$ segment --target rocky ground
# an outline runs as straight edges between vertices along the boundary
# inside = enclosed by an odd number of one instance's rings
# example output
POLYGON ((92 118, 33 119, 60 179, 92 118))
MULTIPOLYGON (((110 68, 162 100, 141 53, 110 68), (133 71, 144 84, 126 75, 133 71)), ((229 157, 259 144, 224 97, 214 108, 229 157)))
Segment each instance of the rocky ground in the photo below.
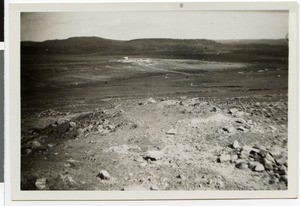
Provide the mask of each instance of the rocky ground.
POLYGON ((21 189, 26 190, 283 190, 287 189, 287 95, 262 95, 262 96, 225 99, 207 99, 186 97, 131 99, 110 99, 111 106, 82 113, 63 112, 52 110, 47 110, 26 118, 22 119, 21 176, 21 189))

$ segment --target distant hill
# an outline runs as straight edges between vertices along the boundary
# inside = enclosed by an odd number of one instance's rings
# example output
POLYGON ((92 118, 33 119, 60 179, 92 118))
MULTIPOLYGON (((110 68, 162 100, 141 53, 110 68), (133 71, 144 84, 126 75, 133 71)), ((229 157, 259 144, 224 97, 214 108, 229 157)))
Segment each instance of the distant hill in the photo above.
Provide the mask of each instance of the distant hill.
POLYGON ((73 37, 68 39, 58 40, 49 40, 42 42, 34 42, 26 41, 21 43, 22 62, 46 62, 49 56, 88 55, 106 55, 129 56, 139 56, 157 58, 170 58, 197 59, 211 61, 240 62, 255 62, 259 61, 270 62, 280 62, 287 61, 288 53, 288 44, 284 39, 246 40, 226 40, 216 41, 204 39, 181 39, 159 38, 138 39, 126 41, 114 40, 97 37, 73 37))
POLYGON ((29 41, 21 42, 21 50, 22 54, 89 54, 93 53, 106 54, 133 54, 174 53, 197 53, 216 48, 221 45, 221 44, 211 40, 201 39, 197 39, 193 40, 185 39, 139 39, 127 41, 123 41, 106 39, 98 37, 73 37, 68 39, 60 40, 49 40, 42 42, 31 42, 29 41))
POLYGON ((222 44, 239 45, 260 44, 258 45, 272 45, 277 46, 284 45, 288 45, 288 41, 287 43, 286 39, 243 39, 241 40, 217 40, 216 42, 222 43, 222 44))

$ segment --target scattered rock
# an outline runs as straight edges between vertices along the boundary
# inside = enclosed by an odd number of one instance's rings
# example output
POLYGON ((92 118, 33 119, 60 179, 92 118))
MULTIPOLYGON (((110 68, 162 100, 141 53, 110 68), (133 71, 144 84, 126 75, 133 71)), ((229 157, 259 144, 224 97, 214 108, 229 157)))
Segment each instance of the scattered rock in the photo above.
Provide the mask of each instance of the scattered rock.
POLYGON ((44 190, 48 189, 47 184, 48 180, 45 178, 40 178, 36 180, 35 184, 36 188, 40 190, 44 190))
POLYGON ((280 179, 281 180, 286 183, 288 182, 288 176, 286 175, 282 175, 280 179))
POLYGON ((161 151, 148 151, 144 157, 145 161, 146 160, 156 161, 162 158, 163 156, 163 152, 161 151))
POLYGON ((269 126, 272 132, 278 132, 277 128, 273 126, 269 126))
POLYGON ((100 173, 98 173, 97 177, 103 180, 109 180, 110 178, 110 174, 105 170, 101 170, 100 173))
POLYGON ((61 174, 59 175, 62 181, 67 185, 72 187, 77 185, 78 183, 69 175, 65 175, 61 174))
POLYGON ((253 153, 257 154, 260 153, 260 150, 256 148, 251 148, 250 150, 250 154, 255 154, 253 153))
POLYGON ((31 142, 31 148, 34 149, 35 149, 42 146, 42 145, 39 141, 35 140, 31 142))
POLYGON ((146 104, 149 104, 156 103, 156 99, 155 101, 154 99, 150 97, 146 102, 146 104))
POLYGON ((235 165, 237 167, 235 168, 242 169, 247 169, 248 168, 248 164, 245 162, 241 162, 235 165))
POLYGON ((87 126, 85 129, 84 127, 84 131, 90 132, 92 130, 93 126, 94 125, 91 125, 87 126))
POLYGON ((76 127, 76 123, 75 122, 71 122, 68 124, 72 127, 76 127))
POLYGON ((259 154, 263 157, 265 157, 270 153, 268 151, 264 149, 260 149, 260 150, 259 154))
POLYGON ((241 148, 239 143, 236 139, 233 144, 232 145, 232 146, 234 149, 241 148))
POLYGON ((281 175, 287 175, 287 168, 283 165, 281 165, 278 169, 278 173, 281 175))
POLYGON ((265 170, 264 166, 260 163, 257 162, 254 168, 254 171, 259 172, 263 172, 265 170))
POLYGON ((150 190, 156 191, 159 190, 159 187, 155 185, 154 185, 150 187, 150 190))
POLYGON ((268 153, 265 157, 265 158, 273 163, 275 163, 275 159, 268 153))
POLYGON ((108 129, 112 131, 114 131, 116 127, 113 125, 108 125, 108 129))
POLYGON ((242 126, 240 126, 236 129, 239 131, 243 131, 243 132, 247 130, 247 129, 242 126))
POLYGON ((139 163, 141 163, 145 162, 143 158, 139 156, 140 157, 138 157, 133 160, 139 163))
POLYGON ((273 163, 267 159, 265 157, 263 160, 263 164, 266 170, 273 170, 273 163))
POLYGON ((98 125, 97 129, 99 133, 100 131, 100 133, 103 132, 104 128, 103 129, 103 125, 98 125))
POLYGON ((250 126, 251 124, 252 126, 253 122, 252 120, 248 120, 247 122, 250 126))
POLYGON ((235 128, 233 127, 223 127, 222 130, 228 133, 232 133, 230 134, 235 133, 235 128))
POLYGON ((220 163, 230 161, 231 160, 231 156, 226 154, 221 154, 220 158, 219 156, 219 161, 220 163))
POLYGON ((243 119, 240 118, 235 121, 235 122, 239 124, 246 124, 246 121, 243 119))
POLYGON ((26 155, 28 155, 33 151, 31 149, 27 148, 25 152, 26 155))
POLYGON ((283 157, 282 157, 278 159, 275 159, 276 163, 279 165, 287 165, 287 159, 283 157))
POLYGON ((275 184, 275 185, 279 183, 279 179, 277 177, 273 176, 270 180, 269 183, 271 184, 275 184))
POLYGON ((166 134, 173 135, 177 134, 177 130, 174 128, 170 129, 170 130, 166 132, 166 134))
POLYGON ((78 128, 77 131, 77 137, 79 137, 83 136, 83 134, 84 132, 82 128, 78 128))
POLYGON ((234 161, 235 164, 246 163, 248 162, 244 159, 238 159, 234 161))
POLYGON ((182 174, 175 176, 180 179, 185 180, 186 179, 185 175, 182 174))
POLYGON ((49 148, 53 148, 54 145, 52 144, 47 144, 48 149, 49 148))
POLYGON ((234 154, 236 155, 231 155, 231 162, 233 162, 238 159, 238 155, 234 154))
POLYGON ((217 112, 217 108, 215 107, 211 107, 213 108, 209 111, 212 112, 217 112))

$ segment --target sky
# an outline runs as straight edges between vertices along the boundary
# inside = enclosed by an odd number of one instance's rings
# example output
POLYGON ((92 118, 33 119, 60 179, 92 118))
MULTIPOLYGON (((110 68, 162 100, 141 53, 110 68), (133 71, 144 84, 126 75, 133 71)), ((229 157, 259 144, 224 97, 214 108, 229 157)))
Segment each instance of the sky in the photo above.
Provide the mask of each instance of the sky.
POLYGON ((64 12, 57 13, 53 12, 21 13, 21 41, 42 41, 56 39, 65 39, 70 37, 87 36, 96 36, 104 38, 120 40, 127 40, 143 38, 165 38, 188 39, 210 39, 214 40, 229 39, 273 39, 284 38, 288 32, 288 11, 187 11, 170 11, 166 12, 156 11, 158 12, 149 11, 147 12, 64 12))

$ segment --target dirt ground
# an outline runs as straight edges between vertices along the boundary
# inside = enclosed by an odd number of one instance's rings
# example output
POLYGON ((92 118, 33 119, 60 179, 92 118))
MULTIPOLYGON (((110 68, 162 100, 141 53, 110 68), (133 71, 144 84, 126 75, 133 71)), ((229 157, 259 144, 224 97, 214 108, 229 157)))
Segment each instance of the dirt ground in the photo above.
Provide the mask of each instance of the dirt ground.
POLYGON ((109 58, 95 59, 95 65, 91 64, 84 66, 77 62, 27 65, 29 71, 23 75, 22 86, 21 183, 21 190, 283 190, 287 189, 287 143, 288 139, 287 130, 287 65, 283 63, 266 64, 262 63, 230 63, 210 62, 197 60, 130 58, 109 58))
POLYGON ((133 189, 156 190, 271 190, 286 189, 287 185, 286 177, 287 163, 287 113, 286 96, 272 95, 267 95, 255 98, 244 98, 220 100, 207 100, 199 98, 156 99, 124 100, 114 100, 114 108, 97 110, 89 113, 77 114, 61 114, 53 110, 39 114, 39 121, 49 125, 33 131, 29 130, 22 140, 22 189, 79 190, 129 190, 133 189), (266 167, 264 160, 268 153, 273 160, 271 168, 266 167), (256 171, 254 167, 258 162, 263 165, 263 171, 256 171), (104 169, 110 174, 108 178, 100 177, 104 169), (233 147, 236 140, 239 144, 233 147), (37 181, 43 182, 38 185, 37 181))

